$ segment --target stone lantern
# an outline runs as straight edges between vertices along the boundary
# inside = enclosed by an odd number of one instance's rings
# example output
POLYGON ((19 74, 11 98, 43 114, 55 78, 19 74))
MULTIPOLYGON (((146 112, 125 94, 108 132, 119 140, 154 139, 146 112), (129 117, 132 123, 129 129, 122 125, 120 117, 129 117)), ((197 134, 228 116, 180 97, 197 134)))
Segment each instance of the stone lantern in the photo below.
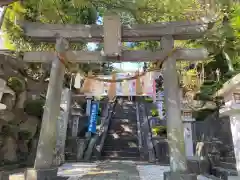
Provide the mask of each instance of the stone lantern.
POLYGON ((214 95, 217 96, 221 96, 224 98, 225 104, 224 106, 220 108, 219 112, 220 116, 229 116, 230 122, 231 131, 234 149, 235 156, 236 160, 236 168, 239 173, 240 171, 240 138, 239 134, 240 130, 240 74, 239 74, 234 77, 225 83, 221 89, 214 95))

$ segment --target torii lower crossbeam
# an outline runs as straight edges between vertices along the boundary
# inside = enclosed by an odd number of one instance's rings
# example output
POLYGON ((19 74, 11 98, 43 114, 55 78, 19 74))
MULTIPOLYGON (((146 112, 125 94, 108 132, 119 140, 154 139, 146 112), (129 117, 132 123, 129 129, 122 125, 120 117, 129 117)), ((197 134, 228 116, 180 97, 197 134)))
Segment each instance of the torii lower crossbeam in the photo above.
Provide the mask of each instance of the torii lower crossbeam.
MULTIPOLYGON (((145 50, 141 50, 135 51, 126 50, 122 52, 122 56, 114 58, 109 58, 105 56, 101 55, 101 52, 78 51, 67 51, 66 53, 66 57, 68 61, 75 63, 89 63, 116 62, 147 62, 165 59, 171 51, 173 49, 171 49, 167 51, 165 50, 159 50, 154 52, 145 50)), ((175 50, 173 54, 178 60, 182 60, 195 61, 205 59, 209 56, 206 49, 190 49, 180 48, 175 50)), ((28 62, 51 63, 52 59, 54 59, 56 53, 52 52, 25 52, 23 57, 23 61, 28 62)))

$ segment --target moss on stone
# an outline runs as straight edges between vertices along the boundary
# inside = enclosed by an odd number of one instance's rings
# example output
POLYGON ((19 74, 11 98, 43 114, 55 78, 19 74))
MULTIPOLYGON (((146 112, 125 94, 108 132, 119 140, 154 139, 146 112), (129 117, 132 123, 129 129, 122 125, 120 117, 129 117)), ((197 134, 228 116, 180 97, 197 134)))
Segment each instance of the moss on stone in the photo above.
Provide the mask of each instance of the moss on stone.
POLYGON ((43 107, 45 103, 45 101, 41 99, 36 99, 38 100, 28 100, 25 102, 25 106, 24 110, 27 114, 41 118, 43 113, 43 107))

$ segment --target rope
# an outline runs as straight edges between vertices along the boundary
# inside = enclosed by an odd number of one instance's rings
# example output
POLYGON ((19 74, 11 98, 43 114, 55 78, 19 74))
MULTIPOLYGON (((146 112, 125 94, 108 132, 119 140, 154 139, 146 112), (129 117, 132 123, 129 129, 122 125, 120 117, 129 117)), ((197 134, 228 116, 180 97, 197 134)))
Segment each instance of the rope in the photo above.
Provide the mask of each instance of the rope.
POLYGON ((118 79, 115 80, 109 79, 98 78, 96 75, 88 76, 84 75, 85 77, 86 78, 94 80, 103 82, 107 82, 111 83, 118 82, 128 81, 138 79, 136 78, 144 76, 147 73, 155 71, 160 71, 164 62, 168 59, 167 58, 171 56, 177 49, 178 48, 173 48, 167 55, 163 60, 164 61, 157 60, 159 61, 156 61, 157 64, 155 68, 152 68, 146 71, 139 74, 134 75, 134 76, 118 79))
POLYGON ((66 59, 64 55, 65 54, 59 53, 57 53, 58 60, 66 67, 64 68, 69 68, 69 66, 70 62, 64 60, 66 59))

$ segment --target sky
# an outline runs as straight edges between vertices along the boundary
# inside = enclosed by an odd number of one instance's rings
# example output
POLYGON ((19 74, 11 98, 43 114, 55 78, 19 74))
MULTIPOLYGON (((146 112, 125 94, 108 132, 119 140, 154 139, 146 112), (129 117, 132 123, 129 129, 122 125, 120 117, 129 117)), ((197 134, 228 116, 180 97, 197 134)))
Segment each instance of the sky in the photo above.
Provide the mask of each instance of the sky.
MULTIPOLYGON (((113 63, 113 66, 118 69, 120 69, 124 71, 131 71, 142 70, 143 64, 144 63, 135 63, 125 62, 123 63, 113 63)), ((96 43, 88 43, 87 46, 89 51, 94 51, 96 49, 97 45, 96 43)), ((3 40, 1 29, 0 31, 0 49, 4 49, 4 38, 3 40)), ((102 17, 98 17, 97 22, 97 24, 102 25, 102 17)), ((3 8, 0 8, 0 17, 1 17, 3 12, 3 8)))
MULTIPOLYGON (((137 63, 126 62, 122 63, 113 63, 113 66, 118 69, 125 71, 131 71, 142 70, 143 64, 144 63, 137 63)), ((89 51, 94 51, 96 49, 97 45, 96 43, 88 43, 87 46, 89 51)), ((103 21, 102 17, 99 16, 96 23, 100 25, 102 25, 103 21)))

